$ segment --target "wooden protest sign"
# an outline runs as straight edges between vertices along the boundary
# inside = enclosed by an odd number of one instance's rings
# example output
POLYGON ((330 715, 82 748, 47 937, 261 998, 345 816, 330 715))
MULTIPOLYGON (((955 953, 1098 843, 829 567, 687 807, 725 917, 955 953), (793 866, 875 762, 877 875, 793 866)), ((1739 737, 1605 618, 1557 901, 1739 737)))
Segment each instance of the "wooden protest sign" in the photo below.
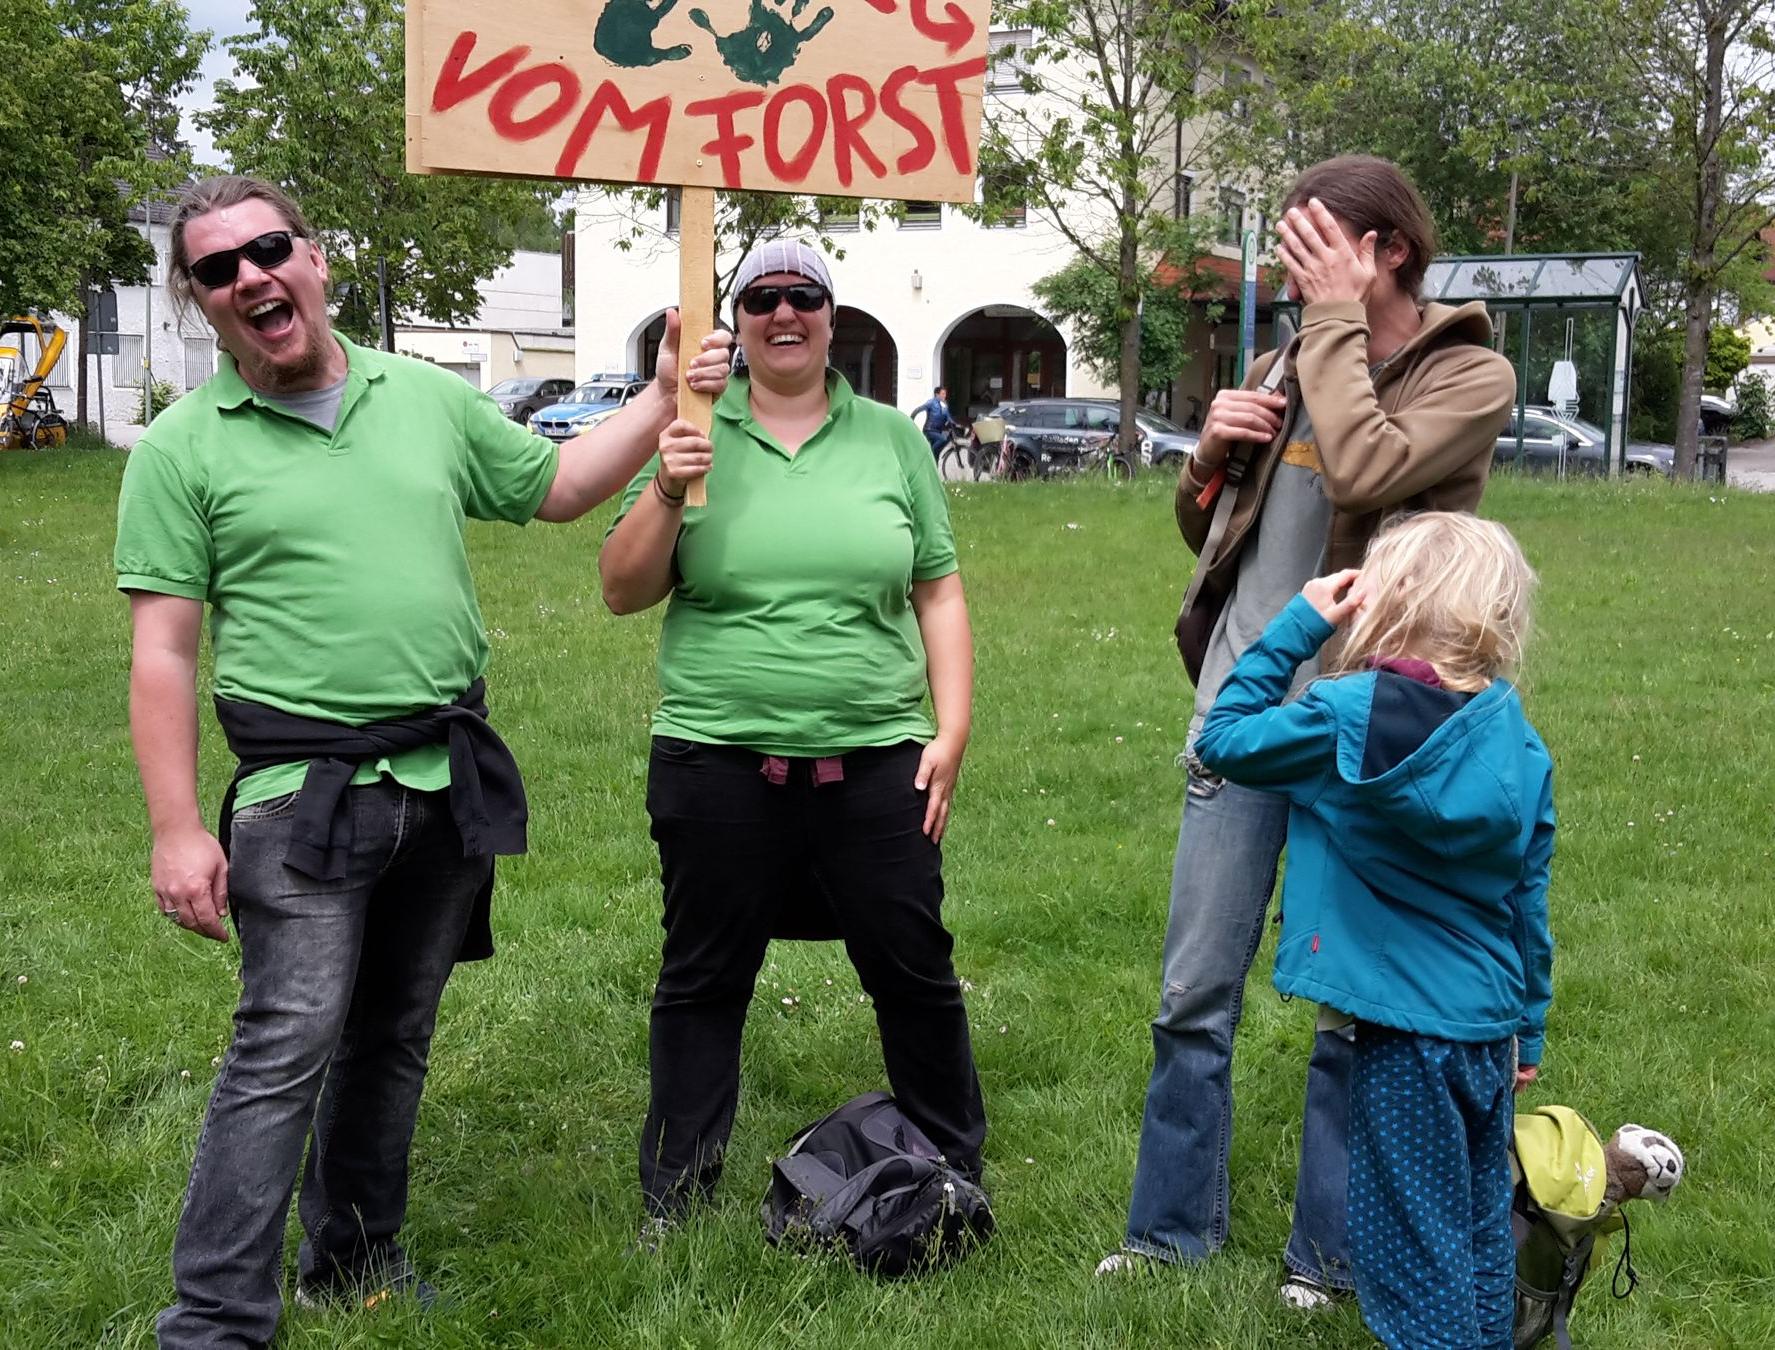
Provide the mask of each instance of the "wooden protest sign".
POLYGON ((681 186, 682 312, 685 362, 713 321, 713 189, 972 202, 991 0, 589 0, 409 0, 406 37, 407 157, 410 171, 484 173, 681 186))

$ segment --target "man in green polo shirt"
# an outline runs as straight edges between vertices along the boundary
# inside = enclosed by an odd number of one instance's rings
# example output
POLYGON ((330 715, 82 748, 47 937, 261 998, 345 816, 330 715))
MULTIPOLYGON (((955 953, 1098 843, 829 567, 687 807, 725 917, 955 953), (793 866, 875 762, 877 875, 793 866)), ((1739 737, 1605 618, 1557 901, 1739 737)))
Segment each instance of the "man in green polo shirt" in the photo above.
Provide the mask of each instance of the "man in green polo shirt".
MULTIPOLYGON (((177 1300, 157 1322, 161 1347, 256 1347, 268 1344, 279 1319, 283 1228, 305 1143, 299 1297, 378 1302, 385 1289, 429 1297, 395 1238, 405 1212, 408 1155, 439 998, 453 963, 492 952, 485 918, 494 854, 522 852, 527 810, 515 763, 486 720, 483 679, 490 649, 465 555, 465 519, 571 521, 621 488, 653 452, 675 409, 678 331, 670 315, 655 384, 595 430, 559 449, 504 418, 487 397, 436 366, 354 346, 328 328, 326 262, 295 203, 265 182, 230 175, 194 185, 179 204, 172 229, 171 285, 196 303, 228 354, 216 376, 159 417, 133 450, 120 497, 115 569, 132 609, 131 726, 153 833, 152 889, 169 920, 222 942, 231 912, 241 945, 240 1006, 197 1149, 173 1255, 177 1300), (197 802, 195 676, 204 604, 210 605, 217 715, 242 764, 225 803, 220 840, 203 826, 197 802)), ((692 386, 717 394, 726 382, 727 338, 711 334, 689 369, 692 386)))

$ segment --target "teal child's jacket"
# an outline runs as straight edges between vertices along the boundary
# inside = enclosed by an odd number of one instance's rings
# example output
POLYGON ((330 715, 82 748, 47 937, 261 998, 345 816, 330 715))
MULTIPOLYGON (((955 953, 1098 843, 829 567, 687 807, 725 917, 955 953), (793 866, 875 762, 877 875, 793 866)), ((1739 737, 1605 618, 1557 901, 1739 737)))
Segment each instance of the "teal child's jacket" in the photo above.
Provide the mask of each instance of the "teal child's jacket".
POLYGON ((1310 998, 1368 1022, 1450 1040, 1481 1043, 1516 1035, 1523 1066, 1539 1064, 1551 991, 1551 945, 1546 894, 1554 835, 1551 761, 1510 683, 1498 680, 1466 701, 1392 767, 1364 778, 1364 760, 1378 680, 1401 678, 1372 671, 1315 681, 1293 702, 1283 703, 1294 672, 1334 631, 1303 596, 1294 598, 1234 665, 1201 729, 1194 750, 1208 768, 1239 784, 1284 795, 1290 803, 1281 929, 1273 983, 1286 995, 1310 998))

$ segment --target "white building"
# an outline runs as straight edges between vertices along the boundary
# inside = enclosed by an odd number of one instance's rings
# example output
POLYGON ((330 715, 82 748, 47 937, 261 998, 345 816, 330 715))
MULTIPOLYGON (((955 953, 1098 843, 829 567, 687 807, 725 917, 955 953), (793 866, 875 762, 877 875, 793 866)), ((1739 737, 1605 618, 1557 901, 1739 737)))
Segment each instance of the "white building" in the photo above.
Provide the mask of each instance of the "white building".
MULTIPOLYGON (((396 325, 396 350, 452 368, 482 390, 511 375, 570 378, 574 375, 574 339, 564 300, 561 254, 518 251, 511 264, 481 284, 482 306, 472 326, 453 329, 418 321, 396 325)), ((88 354, 88 423, 124 433, 140 427, 141 391, 151 363, 153 378, 181 394, 202 385, 216 370, 217 350, 214 334, 194 304, 181 314, 166 286, 170 256, 172 205, 157 201, 132 208, 129 219, 153 244, 155 256, 149 285, 117 287, 119 350, 112 355, 88 354)), ((76 420, 79 321, 59 312, 52 317, 70 336, 48 383, 57 406, 70 421, 76 420)))
MULTIPOLYGON (((213 333, 193 305, 185 315, 178 312, 166 287, 172 207, 164 203, 149 203, 130 209, 129 220, 152 242, 155 257, 148 285, 116 287, 118 350, 115 354, 88 353, 87 359, 88 393, 87 420, 97 427, 102 419, 107 429, 139 424, 142 388, 151 365, 153 378, 182 393, 198 386, 214 372, 217 350, 213 333)), ((68 332, 68 344, 49 381, 50 391, 63 414, 73 421, 77 411, 80 323, 70 316, 57 313, 52 318, 68 332)))
MULTIPOLYGON (((1011 397, 1114 395, 1077 357, 1068 327, 1043 314, 1031 285, 1069 263, 1076 250, 1060 231, 1034 211, 1007 225, 982 227, 948 204, 908 203, 904 221, 881 220, 871 229, 828 218, 826 232, 843 255, 830 261, 839 308, 831 361, 863 395, 910 410, 943 384, 954 412, 969 418, 1011 397)), ((675 199, 653 212, 639 212, 626 197, 591 187, 581 192, 575 209, 579 271, 576 379, 617 371, 651 372, 666 308, 676 302, 678 287, 675 199)), ((1170 190, 1181 213, 1212 211, 1227 216, 1221 239, 1204 268, 1216 278, 1212 298, 1231 299, 1230 313, 1214 331, 1197 324, 1198 353, 1173 392, 1179 418, 1235 377, 1240 233, 1247 225, 1262 229, 1255 195, 1218 189, 1180 170, 1170 190)), ((1015 63, 995 63, 987 75, 987 99, 1026 99, 1015 63)), ((1029 34, 1000 30, 991 38, 994 49, 1028 45, 1029 34)), ((1179 161, 1197 138, 1187 127, 1176 141, 1179 161)), ((1261 319, 1267 324, 1268 287, 1260 289, 1261 319)), ((728 254, 717 261, 725 269, 735 260, 728 254)))
POLYGON ((472 323, 457 329, 408 318, 396 326, 395 349, 454 370, 482 391, 509 377, 575 378, 575 344, 570 307, 564 304, 563 254, 518 251, 510 264, 481 284, 481 308, 472 323))

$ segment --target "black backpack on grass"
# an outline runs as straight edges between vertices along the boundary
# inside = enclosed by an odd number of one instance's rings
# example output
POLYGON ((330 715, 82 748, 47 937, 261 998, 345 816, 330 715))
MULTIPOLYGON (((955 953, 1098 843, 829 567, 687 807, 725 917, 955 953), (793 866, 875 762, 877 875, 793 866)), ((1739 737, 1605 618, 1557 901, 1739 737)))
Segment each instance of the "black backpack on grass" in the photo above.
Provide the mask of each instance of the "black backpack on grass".
POLYGON ((761 1211, 768 1241, 774 1245, 841 1245, 860 1270, 893 1278, 953 1260, 990 1236, 995 1225, 985 1191, 948 1164, 919 1128, 906 1118, 887 1093, 873 1092, 857 1097, 795 1135, 788 1152, 773 1163, 771 1183, 761 1211))

